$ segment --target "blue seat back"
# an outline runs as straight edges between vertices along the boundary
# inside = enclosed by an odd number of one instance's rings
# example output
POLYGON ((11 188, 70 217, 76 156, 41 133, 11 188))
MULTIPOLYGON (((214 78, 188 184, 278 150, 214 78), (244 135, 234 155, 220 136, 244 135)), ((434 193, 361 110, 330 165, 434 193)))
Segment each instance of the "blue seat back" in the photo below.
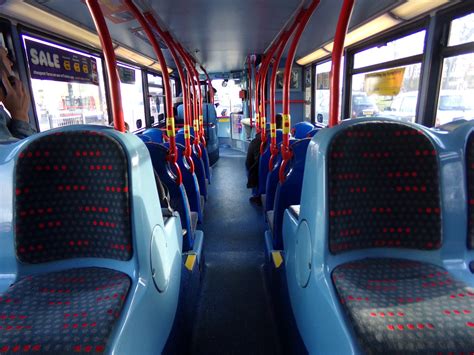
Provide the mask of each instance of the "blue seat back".
POLYGON ((203 103, 203 117, 204 129, 206 137, 206 146, 203 150, 203 157, 205 165, 206 172, 206 176, 210 182, 212 176, 210 166, 216 161, 219 156, 219 146, 218 135, 217 114, 216 109, 214 105, 209 103, 203 103), (206 150, 206 154, 204 156, 204 150, 206 150))
POLYGON ((297 139, 302 139, 307 138, 307 134, 316 128, 315 127, 315 126, 309 122, 299 122, 293 127, 292 132, 293 137, 297 139))
MULTIPOLYGON (((264 152, 259 159, 259 174, 258 191, 257 189, 258 194, 265 194, 266 190, 267 175, 269 171, 268 166, 271 155, 270 148, 270 143, 271 139, 269 134, 267 134, 267 143, 264 152)), ((282 130, 278 129, 276 132, 276 142, 278 146, 282 141, 282 130)))
POLYGON ((273 209, 274 201, 276 190, 279 180, 279 170, 281 165, 282 159, 280 149, 281 143, 278 148, 279 150, 278 154, 274 160, 274 168, 268 173, 267 177, 265 199, 265 207, 264 205, 265 212, 273 209))
POLYGON ((146 145, 150 154, 154 170, 158 175, 161 181, 168 189, 170 196, 170 204, 173 209, 179 213, 181 221, 181 225, 183 229, 186 229, 187 235, 183 243, 183 251, 187 251, 191 250, 194 242, 194 238, 191 220, 191 211, 186 192, 183 184, 178 185, 173 178, 170 172, 167 160, 168 149, 164 145, 147 142, 146 145))
MULTIPOLYGON (((184 127, 178 130, 177 135, 179 134, 183 135, 183 137, 181 137, 179 138, 180 140, 178 143, 185 145, 184 140, 184 131, 184 127)), ((190 134, 193 138, 195 135, 194 128, 192 127, 190 127, 190 134)), ((177 138, 176 136, 177 142, 178 140, 178 136, 177 138)))
MULTIPOLYGON (((198 213, 198 220, 202 223, 203 216, 200 198, 199 183, 195 174, 190 172, 189 167, 184 157, 184 151, 185 147, 179 143, 177 144, 178 158, 177 162, 182 174, 183 183, 188 199, 191 211, 198 213)), ((167 142, 164 146, 168 146, 167 142)))
POLYGON ((301 200, 301 196, 307 149, 311 140, 310 138, 299 140, 294 142, 291 147, 293 155, 287 166, 288 173, 284 182, 278 184, 276 189, 273 209, 274 213, 273 242, 274 248, 278 250, 283 249, 283 242, 282 229, 284 212, 290 205, 299 205, 301 200))
POLYGON ((160 129, 156 128, 150 128, 144 131, 143 131, 142 135, 139 135, 140 138, 145 141, 146 138, 142 138, 142 136, 144 136, 149 137, 152 142, 157 143, 163 143, 163 133, 160 129))
MULTIPOLYGON (((194 138, 192 135, 190 139, 192 147, 192 152, 191 157, 193 161, 195 170, 195 174, 199 185, 199 189, 200 195, 204 196, 207 200, 207 183, 206 179, 204 162, 202 158, 200 158, 195 150, 194 142, 194 138)), ((182 131, 180 130, 176 136, 176 142, 184 146, 185 145, 184 130, 182 131)), ((204 151, 203 156, 204 158, 204 151)))

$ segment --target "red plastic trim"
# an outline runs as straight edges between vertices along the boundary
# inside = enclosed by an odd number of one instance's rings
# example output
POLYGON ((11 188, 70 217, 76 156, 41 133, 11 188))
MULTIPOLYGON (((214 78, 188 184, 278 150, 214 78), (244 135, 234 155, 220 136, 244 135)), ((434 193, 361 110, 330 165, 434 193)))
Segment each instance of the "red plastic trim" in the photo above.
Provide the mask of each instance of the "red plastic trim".
POLYGON ((86 4, 93 19, 103 49, 105 60, 108 77, 108 84, 111 94, 111 99, 112 113, 114 121, 114 128, 122 132, 125 132, 124 118, 121 100, 120 80, 117 71, 116 58, 111 37, 109 32, 101 9, 97 0, 86 0, 86 4))
MULTIPOLYGON (((170 131, 174 130, 175 118, 174 118, 171 87, 169 74, 167 70, 167 65, 161 49, 157 41, 149 24, 143 15, 131 0, 122 0, 128 9, 139 23, 145 32, 151 44, 161 66, 164 86, 165 98, 166 99, 167 129, 170 131)), ((178 155, 177 153, 176 140, 174 135, 169 137, 169 143, 168 160, 173 164, 177 162, 178 155)), ((182 182, 182 175, 178 168, 176 184, 180 185, 182 182)))
POLYGON ((336 30, 334 42, 334 47, 332 53, 332 63, 330 81, 330 97, 329 120, 329 127, 331 127, 338 124, 339 119, 340 81, 340 70, 345 38, 354 4, 354 0, 344 0, 339 17, 336 30))

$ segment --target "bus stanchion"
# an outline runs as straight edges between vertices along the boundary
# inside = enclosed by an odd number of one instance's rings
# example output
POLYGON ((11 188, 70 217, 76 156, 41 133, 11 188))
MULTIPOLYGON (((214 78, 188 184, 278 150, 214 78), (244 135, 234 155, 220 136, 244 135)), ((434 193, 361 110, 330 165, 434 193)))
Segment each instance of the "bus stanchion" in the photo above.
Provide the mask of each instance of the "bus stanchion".
POLYGON ((283 135, 283 139, 281 147, 282 163, 280 167, 279 176, 280 182, 284 182, 285 178, 286 167, 292 156, 291 149, 289 145, 290 131, 291 124, 289 96, 290 90, 290 82, 293 62, 294 60, 298 43, 305 28, 314 11, 319 4, 320 0, 313 0, 304 12, 300 13, 301 19, 292 40, 290 48, 287 56, 284 73, 283 94, 283 118, 282 123, 283 135))

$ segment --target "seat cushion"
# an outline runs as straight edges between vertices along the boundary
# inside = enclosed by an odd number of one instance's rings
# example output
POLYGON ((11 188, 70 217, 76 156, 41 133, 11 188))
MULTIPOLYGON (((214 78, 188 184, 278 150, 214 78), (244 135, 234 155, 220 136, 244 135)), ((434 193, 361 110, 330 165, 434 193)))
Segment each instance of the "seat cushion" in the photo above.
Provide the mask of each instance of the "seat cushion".
POLYGON ((360 261, 348 263, 338 267, 334 271, 332 277, 342 304, 352 324, 361 347, 368 353, 408 353, 471 352, 474 348, 474 289, 457 280, 444 269, 435 265, 399 259, 366 259, 360 261))
POLYGON ((22 352, 37 351, 54 353, 77 352, 103 352, 115 322, 119 316, 130 285, 130 278, 123 273, 103 268, 83 268, 26 277, 21 279, 0 296, 0 352, 22 352))

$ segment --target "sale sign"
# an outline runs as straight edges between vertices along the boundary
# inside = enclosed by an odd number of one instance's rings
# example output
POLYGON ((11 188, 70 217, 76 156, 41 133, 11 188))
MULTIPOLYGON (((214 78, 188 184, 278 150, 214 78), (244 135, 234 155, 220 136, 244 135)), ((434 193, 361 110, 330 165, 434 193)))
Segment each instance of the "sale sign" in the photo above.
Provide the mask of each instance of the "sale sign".
POLYGON ((98 79, 97 64, 95 59, 87 56, 48 45, 25 38, 24 38, 31 78, 35 79, 85 83, 98 85, 98 79))

